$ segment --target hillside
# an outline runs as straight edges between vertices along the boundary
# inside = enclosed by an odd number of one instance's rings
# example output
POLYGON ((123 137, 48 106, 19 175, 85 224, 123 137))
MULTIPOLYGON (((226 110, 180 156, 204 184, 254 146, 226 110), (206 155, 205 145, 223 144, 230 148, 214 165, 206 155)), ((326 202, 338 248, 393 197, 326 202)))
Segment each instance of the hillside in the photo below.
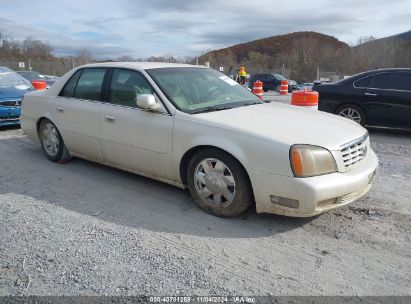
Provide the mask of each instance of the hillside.
POLYGON ((340 41, 334 37, 315 32, 296 32, 288 34, 275 36, 236 45, 226 48, 209 52, 199 58, 200 61, 206 61, 207 58, 214 57, 228 56, 229 55, 234 57, 236 61, 242 61, 247 60, 250 52, 254 52, 264 54, 271 56, 278 56, 293 53, 298 45, 303 41, 314 41, 318 44, 326 48, 330 48, 336 50, 347 49, 350 47, 345 43, 340 41))
POLYGON ((222 67, 237 66, 244 63, 249 73, 266 72, 278 72, 292 79, 303 81, 311 81, 319 76, 317 72, 330 73, 341 76, 350 75, 375 68, 396 67, 411 67, 411 31, 379 39, 371 37, 362 39, 359 45, 352 47, 334 37, 315 32, 298 32, 270 37, 236 45, 222 49, 209 52, 199 57, 199 63, 209 62, 213 68, 222 67))
POLYGON ((356 46, 353 48, 357 48, 360 47, 364 45, 369 45, 380 46, 384 44, 391 43, 405 44, 409 44, 411 41, 411 30, 409 30, 409 31, 394 35, 382 38, 377 39, 373 39, 362 44, 356 46))
POLYGON ((395 67, 411 67, 411 31, 406 32, 391 36, 378 39, 370 39, 352 48, 351 53, 355 56, 352 56, 352 60, 358 69, 364 70, 370 67, 376 68, 395 67))

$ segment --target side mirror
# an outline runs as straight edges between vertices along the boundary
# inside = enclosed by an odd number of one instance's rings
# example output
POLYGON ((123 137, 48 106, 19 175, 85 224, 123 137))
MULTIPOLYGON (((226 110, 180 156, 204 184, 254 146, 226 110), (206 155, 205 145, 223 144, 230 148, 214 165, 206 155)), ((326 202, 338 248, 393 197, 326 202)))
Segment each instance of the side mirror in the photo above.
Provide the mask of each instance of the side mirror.
POLYGON ((313 83, 315 85, 321 85, 322 82, 319 80, 314 80, 313 83))
POLYGON ((154 95, 150 94, 142 94, 137 97, 137 106, 145 110, 161 112, 162 106, 157 103, 155 99, 154 95))

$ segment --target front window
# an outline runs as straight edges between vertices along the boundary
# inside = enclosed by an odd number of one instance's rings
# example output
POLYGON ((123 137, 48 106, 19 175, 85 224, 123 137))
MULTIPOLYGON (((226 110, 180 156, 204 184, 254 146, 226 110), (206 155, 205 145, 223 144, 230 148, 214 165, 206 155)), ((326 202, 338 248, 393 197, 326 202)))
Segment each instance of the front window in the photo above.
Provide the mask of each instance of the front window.
POLYGON ((372 85, 373 88, 382 89, 389 89, 398 90, 411 91, 411 73, 407 72, 388 72, 386 73, 376 74, 372 85))
POLYGON ((146 70, 149 74, 173 104, 179 109, 184 112, 193 114, 195 113, 225 109, 244 106, 263 102, 261 100, 245 88, 227 76, 212 69, 183 67, 185 68, 168 68, 152 69, 146 70))
POLYGON ((136 101, 139 95, 144 94, 154 94, 155 92, 144 77, 144 76, 137 72, 129 70, 115 69, 112 74, 110 87, 109 100, 111 103, 130 107, 137 107, 136 101))

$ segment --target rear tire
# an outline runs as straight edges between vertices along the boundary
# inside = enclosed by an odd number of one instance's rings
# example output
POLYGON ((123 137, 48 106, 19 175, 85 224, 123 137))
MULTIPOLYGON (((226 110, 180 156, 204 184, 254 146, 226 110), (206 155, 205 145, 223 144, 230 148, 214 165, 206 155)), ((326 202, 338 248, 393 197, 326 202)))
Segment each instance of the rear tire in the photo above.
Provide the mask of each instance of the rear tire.
POLYGON ((366 122, 366 115, 362 108, 356 105, 352 104, 346 104, 337 109, 336 114, 338 115, 354 121, 358 123, 363 126, 365 126, 366 122))
POLYGON ((191 159, 188 166, 188 186, 192 197, 195 203, 201 208, 207 212, 220 217, 234 217, 246 212, 254 201, 252 190, 247 174, 241 164, 229 154, 217 149, 212 148, 209 148, 198 151, 191 159))
POLYGON ((43 152, 50 161, 63 163, 69 161, 71 158, 70 154, 68 150, 64 144, 64 142, 56 126, 48 119, 43 119, 40 124, 39 129, 39 137, 43 152))

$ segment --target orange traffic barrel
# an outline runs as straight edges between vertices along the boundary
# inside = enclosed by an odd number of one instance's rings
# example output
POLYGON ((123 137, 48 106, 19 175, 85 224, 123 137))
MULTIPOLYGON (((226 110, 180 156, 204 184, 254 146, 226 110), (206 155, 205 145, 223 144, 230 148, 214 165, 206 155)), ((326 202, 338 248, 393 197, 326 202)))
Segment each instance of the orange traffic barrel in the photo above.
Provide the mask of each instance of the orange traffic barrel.
POLYGON ((258 80, 254 82, 253 87, 253 93, 258 97, 261 99, 263 99, 263 83, 260 81, 258 80))
POLYGON ((46 90, 47 86, 47 84, 45 80, 32 80, 31 82, 33 86, 36 90, 46 90))
POLYGON ((282 80, 281 82, 280 91, 280 95, 286 95, 288 92, 288 81, 286 80, 282 80))
POLYGON ((306 90, 293 91, 292 96, 291 105, 307 107, 308 108, 318 109, 318 107, 319 93, 315 91, 304 89, 306 90))

